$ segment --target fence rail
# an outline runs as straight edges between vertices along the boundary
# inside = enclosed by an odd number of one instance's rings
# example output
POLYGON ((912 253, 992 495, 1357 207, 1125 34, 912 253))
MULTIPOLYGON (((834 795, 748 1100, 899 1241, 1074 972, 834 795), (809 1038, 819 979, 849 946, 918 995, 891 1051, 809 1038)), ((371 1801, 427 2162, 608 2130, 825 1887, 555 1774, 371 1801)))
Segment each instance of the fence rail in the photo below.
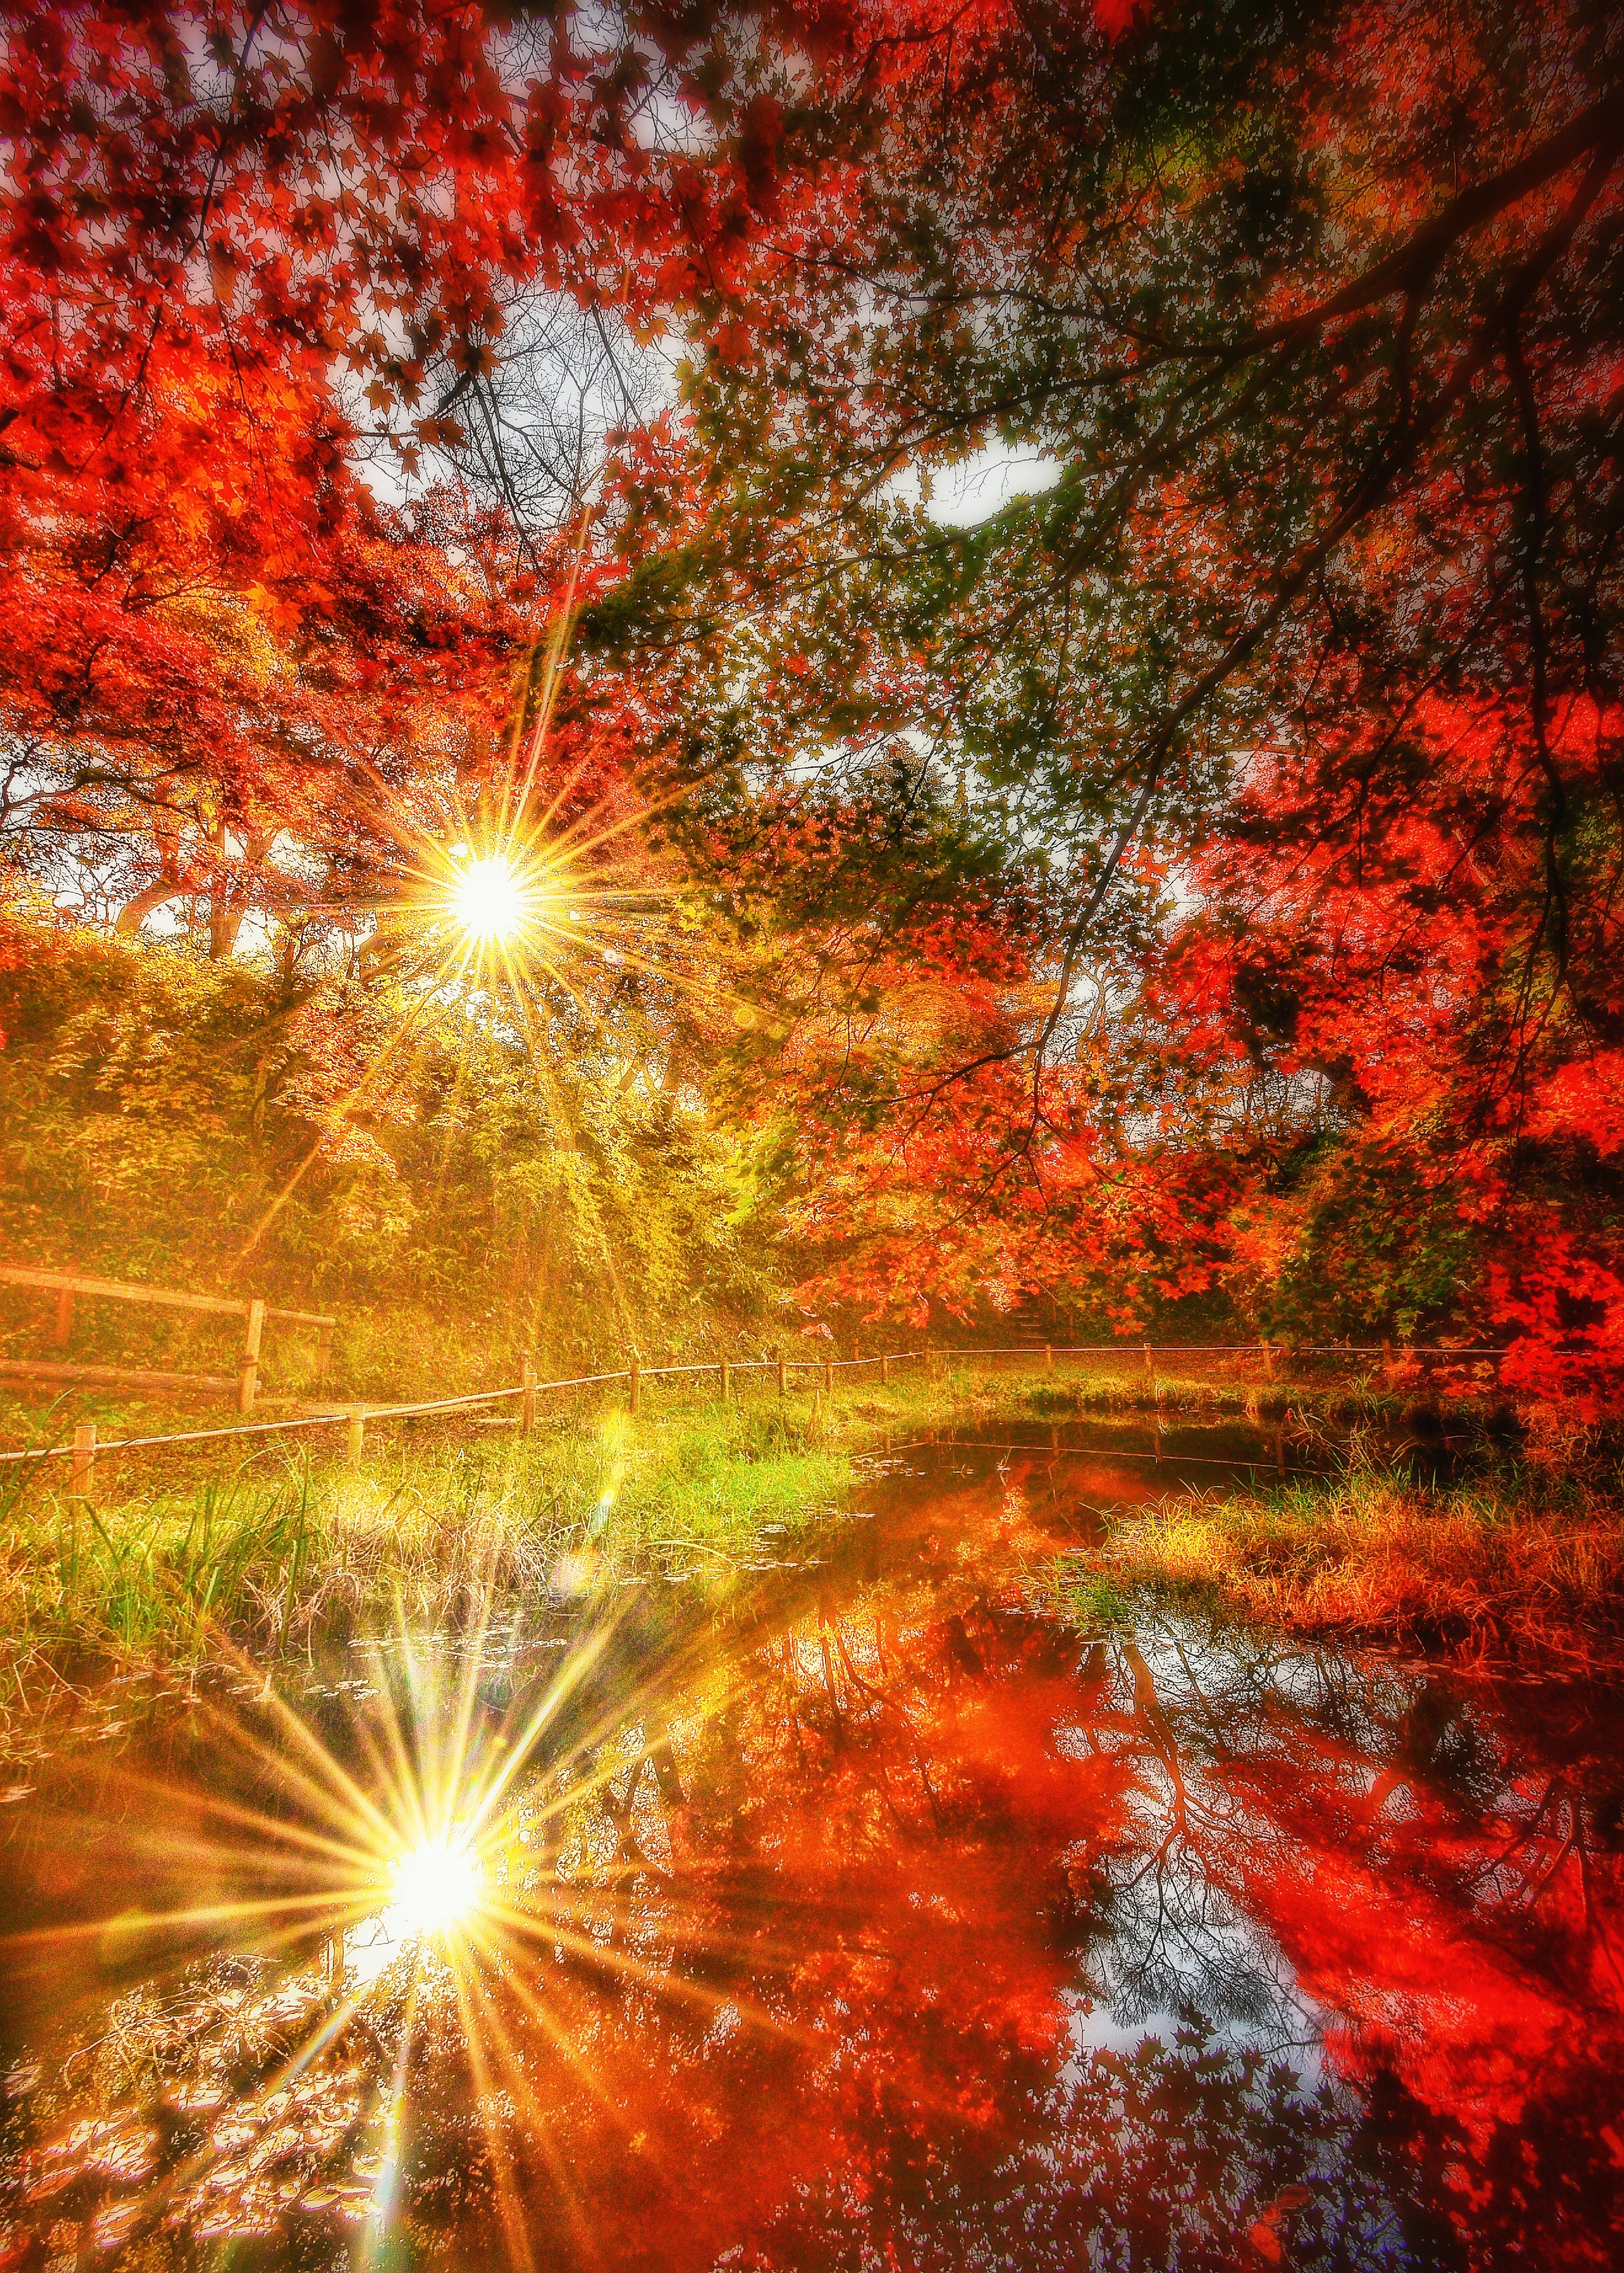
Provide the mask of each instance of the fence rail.
POLYGON ((0 1264, 0 1282, 56 1295, 53 1342, 59 1349, 69 1345, 74 1301, 80 1297, 241 1317, 244 1322, 244 1345, 235 1377, 68 1364, 51 1361, 10 1360, 0 1365, 0 1378, 30 1378, 71 1384, 131 1386, 162 1393, 190 1390, 200 1395, 235 1394, 240 1413, 252 1413, 256 1401, 264 1326, 269 1320, 318 1328, 317 1380, 326 1376, 336 1317, 274 1306, 258 1296, 219 1296, 14 1264, 0 1264))
MULTIPOLYGON (((216 1296, 23 1266, 0 1264, 0 1282, 45 1291, 141 1304, 246 1317, 255 1298, 216 1296)), ((267 1304, 263 1305, 266 1319, 331 1328, 337 1323, 334 1317, 267 1304)))
POLYGON ((447 1398, 392 1404, 344 1403, 276 1420, 111 1440, 98 1440, 94 1422, 77 1424, 70 1443, 0 1452, 0 1463, 13 1464, 69 1459, 74 1491, 88 1493, 97 1458, 173 1445, 261 1437, 342 1425, 352 1465, 362 1458, 366 1423, 520 1401, 519 1429, 527 1434, 534 1423, 537 1398, 546 1393, 625 1384, 629 1412, 637 1412, 643 1382, 708 1374, 718 1376, 723 1398, 731 1397, 733 1377, 751 1372, 775 1374, 780 1393, 787 1392, 789 1375, 816 1374, 831 1390, 835 1374, 878 1366, 883 1380, 893 1365, 922 1363, 936 1369, 950 1363, 1005 1357, 1036 1359, 1050 1370, 1058 1358, 1109 1356, 1139 1365, 1154 1384, 1157 1357, 1258 1355, 1272 1381, 1278 1363, 1304 1357, 1380 1357, 1392 1362, 1414 1358, 1477 1362, 1507 1356, 1505 1348, 1442 1345, 1126 1344, 1021 1345, 958 1349, 932 1347, 853 1357, 720 1358, 683 1364, 645 1366, 634 1355, 627 1368, 539 1382, 528 1361, 518 1384, 447 1398))

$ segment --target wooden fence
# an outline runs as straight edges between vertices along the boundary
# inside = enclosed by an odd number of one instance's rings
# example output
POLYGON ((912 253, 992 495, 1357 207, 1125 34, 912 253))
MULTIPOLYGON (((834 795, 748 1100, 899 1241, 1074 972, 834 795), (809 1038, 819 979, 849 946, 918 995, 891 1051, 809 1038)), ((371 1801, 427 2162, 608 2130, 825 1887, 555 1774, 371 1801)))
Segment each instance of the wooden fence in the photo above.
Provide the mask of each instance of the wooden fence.
POLYGON ((68 1363, 60 1361, 0 1360, 0 1379, 38 1381, 62 1386, 128 1386, 155 1393, 190 1392, 203 1395, 236 1395, 239 1413, 251 1414, 256 1404, 264 1330, 268 1320, 318 1328, 318 1381, 324 1379, 330 1356, 335 1317, 276 1307, 256 1296, 235 1297, 210 1295, 0 1264, 0 1281, 56 1296, 53 1339, 58 1349, 68 1346, 75 1300, 106 1300, 241 1317, 244 1322, 244 1344, 235 1377, 68 1363))
POLYGON ((658 1379, 711 1377, 724 1400, 731 1399, 739 1375, 771 1374, 781 1396, 788 1393, 791 1375, 813 1374, 815 1394, 832 1392, 836 1376, 876 1369, 883 1383, 898 1365, 922 1364, 929 1370, 1002 1358, 1034 1362, 1051 1373, 1057 1359, 1093 1356, 1125 1360, 1142 1371, 1154 1393, 1159 1396, 1157 1358, 1214 1356, 1259 1359, 1266 1380, 1274 1381, 1288 1361, 1312 1357, 1475 1364, 1505 1356, 1504 1349, 1439 1346, 1162 1345, 1116 1343, 1090 1346, 1033 1346, 965 1349, 927 1348, 853 1358, 719 1358, 680 1365, 645 1367, 633 1352, 625 1369, 542 1382, 527 1359, 517 1385, 445 1399, 387 1405, 343 1404, 275 1421, 100 1442, 94 1422, 79 1423, 70 1443, 0 1452, 0 1463, 10 1464, 69 1459, 72 1492, 88 1497, 98 1457, 181 1444, 261 1437, 324 1428, 345 1428, 350 1465, 358 1467, 363 1458, 367 1423, 517 1402, 515 1426, 525 1435, 535 1426, 538 1397, 550 1393, 626 1384, 628 1413, 639 1413, 643 1384, 658 1379))

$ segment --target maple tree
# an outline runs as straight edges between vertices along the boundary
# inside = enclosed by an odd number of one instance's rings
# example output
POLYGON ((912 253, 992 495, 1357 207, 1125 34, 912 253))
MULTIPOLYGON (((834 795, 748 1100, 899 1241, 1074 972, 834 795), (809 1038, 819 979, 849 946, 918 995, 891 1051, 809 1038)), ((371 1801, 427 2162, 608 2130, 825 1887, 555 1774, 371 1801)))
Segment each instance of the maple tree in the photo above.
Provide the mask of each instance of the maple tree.
MULTIPOLYGON (((445 562, 402 561, 365 506, 347 452, 354 433, 323 367, 337 355, 363 362, 362 302, 382 296, 387 250, 410 216, 385 230, 388 187, 374 174, 368 221, 353 184, 335 199, 312 197, 312 154, 339 126, 265 11, 49 10, 10 10, 0 121, 17 167, 4 243, 5 519, 7 808, 20 858, 53 885, 87 857, 128 926, 187 889, 204 896, 214 950, 228 952, 278 836, 294 831, 314 862, 343 851, 357 767, 383 761, 404 688, 425 709, 430 681, 459 633, 462 595, 444 593, 445 562), (348 244, 332 238, 341 212, 353 222, 348 244)), ((372 131, 395 138, 372 88, 372 131)), ((332 31, 307 25, 313 58, 332 31)))
POLYGON ((313 912, 387 891, 400 838, 498 784, 536 645, 587 601, 560 716, 596 739, 599 779, 637 780, 715 926, 703 954, 727 1025, 667 1001, 664 1044, 784 1188, 810 1306, 972 1317, 1043 1302, 1137 1325, 1190 1296, 1274 1332, 1513 1333, 1527 1386, 1599 1396, 1620 1322, 1618 689, 1620 50, 1617 25, 1579 0, 1481 0, 1438 21, 1397 9, 880 4, 550 11, 432 1, 142 9, 20 0, 8 10, 0 128, 17 160, 3 236, 4 701, 15 859, 126 929, 180 905, 226 955, 249 909, 313 912), (972 525, 932 511, 929 491, 990 447, 1042 461, 1040 487, 972 525), (407 510, 379 500, 385 470, 431 490, 407 510))
POLYGON ((498 444, 548 332, 565 376, 605 396, 556 304, 565 256, 583 243, 593 199, 586 154, 628 133, 639 86, 622 26, 604 19, 600 51, 571 47, 573 19, 421 0, 387 6, 29 4, 7 8, 0 124, 11 169, 0 242, 1 574, 11 637, 0 680, 8 755, 6 816, 22 866, 59 889, 91 868, 94 911, 122 914, 127 928, 182 894, 205 900, 214 951, 229 952, 244 904, 333 897, 324 865, 387 866, 375 807, 492 770, 530 646, 545 638, 569 580, 569 546, 555 539, 594 469, 531 419, 522 499, 498 444), (379 501, 365 475, 432 485, 402 512, 379 501), (496 347, 506 326, 524 343, 510 386, 496 347))
MULTIPOLYGON (((1619 1320, 1617 874, 1620 68, 1617 24, 1582 6, 1485 4, 1434 20, 1389 9, 849 11, 808 96, 783 112, 771 199, 741 269, 695 289, 683 407, 625 510, 630 575, 602 617, 645 671, 666 664, 695 777, 771 778, 788 753, 843 773, 860 805, 914 811, 922 777, 962 782, 970 823, 935 848, 944 878, 966 833, 1047 874, 1056 917, 1032 964, 1049 1001, 1016 1011, 1002 1046, 1030 1189, 1064 1158, 1077 1088, 1121 1084, 1110 1124, 1136 1153, 1203 1152, 1237 1183, 1234 1290, 1266 1324, 1401 1332, 1448 1320, 1585 1347, 1541 1380, 1595 1389, 1585 1351, 1616 1346, 1619 1320), (900 472, 944 472, 990 443, 1048 457, 1051 484, 967 529, 934 521, 894 493, 900 472), (1412 1236, 1359 1215, 1356 1187, 1396 1164, 1414 1202, 1412 1236), (654 544, 677 466, 695 492, 678 551, 654 544), (1340 1264, 1330 1305, 1306 1292, 1329 1238, 1340 1264)), ((1046 1277, 1016 1239, 982 1292, 1046 1277)), ((881 918, 898 904, 860 848, 850 858, 881 918)), ((851 1294, 884 1301, 886 1275, 853 1265, 851 1294)), ((929 1084, 898 1091, 898 1126, 911 1129, 929 1084)), ((903 1155, 894 1136, 878 1147, 876 1185, 903 1155)))
POLYGON ((572 22, 439 3, 289 9, 202 3, 164 9, 22 4, 6 11, 0 121, 11 169, 0 236, 0 579, 9 635, 0 664, 9 1099, 26 1185, 12 1229, 35 1250, 64 1224, 127 1265, 155 1228, 136 1203, 155 1172, 185 1194, 205 1274, 253 1252, 294 1279, 335 1270, 358 1293, 423 1278, 469 1290, 466 1257, 501 1228, 529 1306, 586 1273, 613 1280, 612 1309, 681 1332, 728 1178, 725 1147, 676 1108, 681 1056, 665 959, 617 955, 578 859, 560 858, 559 891, 587 892, 586 932, 561 901, 562 941, 492 1009, 470 971, 437 993, 452 850, 526 827, 526 798, 568 850, 597 826, 625 853, 637 804, 615 715, 585 703, 557 651, 573 593, 596 573, 580 556, 578 510, 606 383, 582 342, 585 322, 617 371, 611 317, 556 289, 591 197, 585 155, 637 99, 636 74, 615 76, 627 32, 605 17, 596 56, 571 46, 572 22), (100 955, 71 934, 82 921, 177 943, 170 959, 100 955), (551 372, 598 394, 545 430, 525 407, 551 372), (191 951, 254 961, 208 980, 189 967, 191 951))

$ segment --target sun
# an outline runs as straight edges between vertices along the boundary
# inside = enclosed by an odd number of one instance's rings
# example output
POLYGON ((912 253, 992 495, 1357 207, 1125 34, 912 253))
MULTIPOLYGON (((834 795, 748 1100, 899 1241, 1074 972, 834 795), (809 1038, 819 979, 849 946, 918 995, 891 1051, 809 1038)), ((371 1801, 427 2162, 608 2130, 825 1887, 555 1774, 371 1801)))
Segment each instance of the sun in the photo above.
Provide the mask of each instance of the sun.
POLYGON ((390 1922, 402 1939, 446 1933, 466 1922, 479 1907, 484 1893, 484 1875, 479 1857, 470 1842, 454 1832, 444 1832, 429 1837, 401 1855, 392 1872, 390 1922))
POLYGON ((509 859, 502 853, 470 858, 455 876, 449 896, 452 916, 470 938, 483 944, 501 944, 519 934, 533 916, 532 895, 509 859))

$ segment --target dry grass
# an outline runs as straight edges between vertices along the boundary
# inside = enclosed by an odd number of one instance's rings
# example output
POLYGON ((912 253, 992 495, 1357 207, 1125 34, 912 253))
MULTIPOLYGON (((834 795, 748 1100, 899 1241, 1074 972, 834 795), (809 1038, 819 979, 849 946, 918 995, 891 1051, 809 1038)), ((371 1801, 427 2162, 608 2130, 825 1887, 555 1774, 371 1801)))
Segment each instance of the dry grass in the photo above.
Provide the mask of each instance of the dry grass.
POLYGON ((1100 1559, 1099 1573, 1119 1591, 1151 1586, 1217 1596, 1250 1615, 1300 1630, 1451 1648, 1470 1655, 1518 1647, 1586 1662, 1624 1655, 1624 1521, 1615 1474, 1554 1478, 1533 1467, 1477 1482, 1434 1487, 1371 1467, 1356 1467, 1332 1482, 1302 1481, 1271 1490, 1203 1499, 1120 1525, 1100 1559))

